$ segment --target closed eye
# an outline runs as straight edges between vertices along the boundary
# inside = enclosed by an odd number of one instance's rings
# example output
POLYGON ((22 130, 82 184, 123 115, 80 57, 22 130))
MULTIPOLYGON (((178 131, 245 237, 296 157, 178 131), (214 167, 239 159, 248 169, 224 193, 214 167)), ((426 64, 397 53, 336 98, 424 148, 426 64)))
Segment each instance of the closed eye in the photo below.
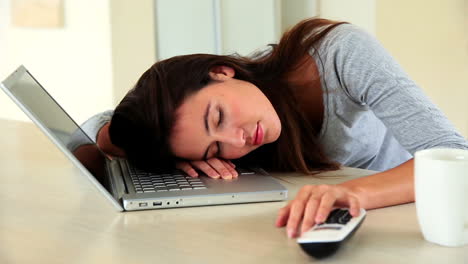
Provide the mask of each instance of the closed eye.
POLYGON ((218 110, 219 114, 218 125, 217 123, 218 127, 223 123, 224 119, 224 113, 222 109, 220 107, 218 110))
MULTIPOLYGON (((221 126, 224 120, 224 113, 222 109, 220 108, 218 108, 219 115, 218 124, 217 123, 218 128, 221 126)), ((217 147, 216 157, 220 157, 221 155, 221 144, 218 140, 216 143, 217 147)))

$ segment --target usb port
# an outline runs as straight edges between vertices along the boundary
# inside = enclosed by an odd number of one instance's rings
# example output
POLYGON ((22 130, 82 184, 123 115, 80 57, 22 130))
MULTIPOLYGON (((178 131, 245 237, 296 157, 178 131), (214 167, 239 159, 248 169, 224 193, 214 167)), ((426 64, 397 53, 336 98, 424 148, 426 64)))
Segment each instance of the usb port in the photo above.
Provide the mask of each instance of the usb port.
POLYGON ((162 202, 153 202, 153 206, 161 206, 162 204, 162 202))
POLYGON ((148 205, 148 203, 146 202, 141 202, 140 204, 139 202, 139 207, 147 207, 148 205))

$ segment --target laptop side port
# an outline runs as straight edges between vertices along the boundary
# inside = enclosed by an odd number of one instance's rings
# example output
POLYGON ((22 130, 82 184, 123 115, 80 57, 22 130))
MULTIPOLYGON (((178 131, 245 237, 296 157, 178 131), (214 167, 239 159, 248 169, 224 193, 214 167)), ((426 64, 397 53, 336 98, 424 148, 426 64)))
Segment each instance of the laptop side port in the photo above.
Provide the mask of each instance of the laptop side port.
POLYGON ((148 205, 148 203, 146 202, 140 202, 139 205, 139 207, 147 207, 148 205))
POLYGON ((162 202, 153 202, 153 206, 161 206, 162 204, 162 202))

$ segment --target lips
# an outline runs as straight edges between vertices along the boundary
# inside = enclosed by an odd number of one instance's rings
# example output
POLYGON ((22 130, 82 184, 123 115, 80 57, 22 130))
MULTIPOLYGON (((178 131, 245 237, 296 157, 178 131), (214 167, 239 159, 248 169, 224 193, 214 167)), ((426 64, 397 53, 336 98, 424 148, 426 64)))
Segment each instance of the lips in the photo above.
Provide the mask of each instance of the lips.
POLYGON ((255 134, 255 138, 253 144, 256 145, 260 145, 263 141, 263 136, 264 136, 262 127, 259 122, 258 124, 257 122, 257 128, 255 134))

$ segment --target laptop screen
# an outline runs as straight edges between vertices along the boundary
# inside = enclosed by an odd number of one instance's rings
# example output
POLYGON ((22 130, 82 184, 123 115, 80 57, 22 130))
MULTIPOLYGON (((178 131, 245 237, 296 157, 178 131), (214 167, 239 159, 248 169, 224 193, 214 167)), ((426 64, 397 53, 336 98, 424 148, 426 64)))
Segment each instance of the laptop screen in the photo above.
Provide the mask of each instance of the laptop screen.
POLYGON ((105 156, 90 138, 40 84, 22 65, 2 83, 11 96, 23 110, 35 123, 49 134, 64 152, 69 152, 110 192, 105 175, 105 156))

